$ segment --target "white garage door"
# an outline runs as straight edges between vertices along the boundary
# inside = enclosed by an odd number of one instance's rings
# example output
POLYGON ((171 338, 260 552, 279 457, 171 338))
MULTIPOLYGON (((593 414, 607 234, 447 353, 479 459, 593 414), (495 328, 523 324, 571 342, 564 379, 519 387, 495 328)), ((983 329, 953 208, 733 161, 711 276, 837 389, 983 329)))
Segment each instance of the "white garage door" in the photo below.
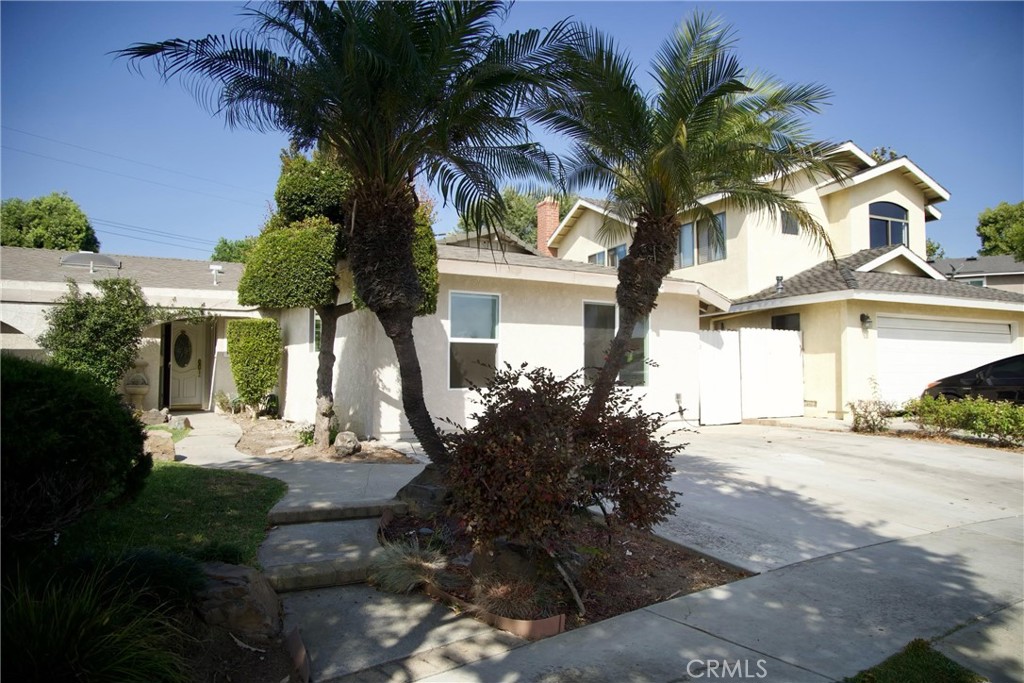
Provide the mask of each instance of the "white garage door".
POLYGON ((990 323, 960 320, 879 316, 877 320, 878 384, 883 400, 899 402, 919 396, 928 383, 1013 354, 1010 323, 990 323))

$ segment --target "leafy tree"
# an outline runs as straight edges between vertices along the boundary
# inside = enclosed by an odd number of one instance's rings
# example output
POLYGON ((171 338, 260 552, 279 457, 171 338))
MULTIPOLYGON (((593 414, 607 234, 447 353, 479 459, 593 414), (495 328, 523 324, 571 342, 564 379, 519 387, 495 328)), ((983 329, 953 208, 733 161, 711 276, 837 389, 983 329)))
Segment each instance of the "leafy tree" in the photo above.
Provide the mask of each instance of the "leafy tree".
MULTIPOLYGON (((506 208, 505 217, 501 225, 502 230, 519 238, 528 244, 535 245, 537 237, 537 212, 536 205, 549 194, 556 197, 559 202, 559 217, 561 221, 578 199, 578 195, 570 195, 540 192, 522 193, 511 185, 502 189, 501 196, 506 208)), ((464 234, 473 231, 461 215, 455 232, 464 234)))
POLYGON ((989 208, 981 212, 978 217, 977 234, 981 240, 982 246, 978 253, 982 255, 993 255, 1008 254, 1013 256, 1018 261, 1024 262, 1024 201, 1013 204, 1002 202, 994 208, 989 208))
POLYGON ((874 160, 880 163, 883 163, 897 159, 900 155, 895 149, 884 146, 871 149, 870 155, 874 160))
POLYGON ((318 3, 282 2, 246 12, 255 26, 226 36, 133 45, 119 53, 135 62, 153 57, 158 72, 166 77, 181 75, 200 101, 225 114, 228 123, 263 130, 284 130, 302 149, 319 145, 352 175, 349 257, 358 296, 377 317, 395 349, 401 375, 403 407, 412 429, 434 463, 445 466, 450 458, 426 407, 411 323, 425 296, 416 273, 413 252, 417 203, 413 185, 420 175, 475 226, 500 226, 504 207, 499 189, 504 180, 524 176, 550 182, 554 160, 532 141, 519 111, 530 97, 553 84, 563 68, 559 58, 572 32, 567 24, 559 23, 545 33, 534 30, 502 36, 495 29, 508 10, 504 2, 432 2, 318 3))
POLYGON ((926 254, 929 261, 946 258, 944 249, 940 243, 926 238, 926 254))
POLYGON ((213 261, 245 263, 249 252, 252 248, 255 242, 256 238, 252 236, 248 236, 244 238, 236 240, 231 240, 223 237, 219 238, 209 260, 213 261))
POLYGON ((770 77, 745 73, 734 51, 731 31, 716 21, 696 13, 664 42, 653 63, 656 91, 644 94, 634 79, 635 68, 609 37, 595 32, 583 39, 577 53, 565 57, 575 83, 572 96, 550 95, 536 113, 546 125, 573 140, 567 182, 570 188, 593 184, 608 192, 620 215, 635 223, 632 245, 618 267, 619 326, 588 402, 587 415, 594 420, 607 400, 625 360, 634 325, 653 310, 663 278, 673 269, 682 219, 716 221, 714 214, 699 198, 716 192, 744 210, 791 213, 807 234, 814 235, 832 249, 824 230, 801 204, 785 194, 792 170, 838 178, 842 173, 826 158, 835 146, 809 140, 803 114, 817 111, 830 93, 821 85, 789 85, 770 77))
POLYGON ((100 244, 88 219, 77 203, 65 193, 54 193, 26 201, 16 198, 4 200, 0 212, 0 245, 76 251, 80 250, 98 252, 100 244))
POLYGON ((69 292, 57 300, 55 305, 44 314, 48 324, 47 330, 38 340, 39 345, 49 353, 53 364, 89 375, 112 392, 116 391, 123 376, 133 365, 137 357, 144 329, 154 321, 154 310, 147 303, 140 288, 133 280, 113 278, 95 281, 99 295, 83 294, 74 279, 68 281, 69 292))

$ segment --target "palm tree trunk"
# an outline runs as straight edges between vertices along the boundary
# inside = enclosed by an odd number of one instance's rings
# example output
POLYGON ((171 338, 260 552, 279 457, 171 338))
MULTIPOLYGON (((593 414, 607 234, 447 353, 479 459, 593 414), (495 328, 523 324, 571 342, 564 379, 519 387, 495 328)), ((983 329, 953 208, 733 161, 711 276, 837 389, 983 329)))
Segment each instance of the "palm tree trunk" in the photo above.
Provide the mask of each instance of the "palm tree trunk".
POLYGON ((658 292, 664 279, 672 270, 678 246, 679 224, 674 216, 660 217, 642 214, 637 217, 634 240, 626 257, 621 260, 618 267, 619 282, 616 291, 619 319, 617 331, 610 345, 604 365, 597 374, 583 417, 585 422, 592 423, 605 405, 613 389, 619 373, 625 363, 626 353, 636 323, 655 309, 658 292))
POLYGON ((412 248, 415 230, 415 198, 411 189, 399 197, 392 197, 372 187, 356 187, 353 192, 356 228, 350 237, 349 250, 356 289, 359 296, 377 317, 394 346, 399 366, 403 407, 410 425, 424 451, 438 470, 445 470, 449 462, 449 455, 425 404, 422 374, 413 337, 413 320, 422 300, 423 295, 413 259, 412 248))

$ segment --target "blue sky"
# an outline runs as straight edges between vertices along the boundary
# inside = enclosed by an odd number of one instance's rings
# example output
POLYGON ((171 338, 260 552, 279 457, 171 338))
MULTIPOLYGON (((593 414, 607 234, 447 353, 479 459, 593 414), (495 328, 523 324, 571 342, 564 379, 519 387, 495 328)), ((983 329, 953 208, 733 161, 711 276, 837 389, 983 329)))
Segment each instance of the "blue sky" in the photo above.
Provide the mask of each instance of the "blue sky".
MULTIPOLYGON (((238 238, 258 232, 270 209, 285 135, 233 130, 198 106, 178 81, 165 84, 150 70, 139 76, 108 53, 132 43, 227 32, 243 24, 238 4, 222 2, 0 2, 0 195, 26 198, 66 190, 91 217, 105 252, 206 259, 218 237, 238 238)), ((885 144, 907 155, 953 195, 939 206, 945 218, 928 224, 929 237, 941 242, 950 256, 973 254, 980 245, 974 231, 977 213, 1002 201, 1017 202, 1024 198, 1024 3, 886 2, 757 3, 521 2, 514 7, 505 28, 544 27, 570 14, 612 34, 630 51, 645 84, 647 65, 663 40, 695 7, 722 17, 736 29, 740 59, 748 69, 770 72, 790 82, 823 82, 833 90, 832 104, 810 121, 816 136, 839 141, 850 139, 866 150, 885 144)), ((457 221, 452 209, 441 209, 435 232, 446 233, 457 221)), ((557 152, 561 142, 543 135, 539 138, 557 152)))

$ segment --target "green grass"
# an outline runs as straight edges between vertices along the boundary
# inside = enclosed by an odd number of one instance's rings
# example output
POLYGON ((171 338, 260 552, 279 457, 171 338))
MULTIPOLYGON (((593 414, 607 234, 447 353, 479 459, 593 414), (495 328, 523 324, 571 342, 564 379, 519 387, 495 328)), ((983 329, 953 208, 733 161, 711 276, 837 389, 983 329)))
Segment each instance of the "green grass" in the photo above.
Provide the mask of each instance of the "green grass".
POLYGON ((131 548, 154 547, 182 554, 200 560, 217 560, 237 564, 255 565, 257 550, 265 536, 268 510, 286 493, 287 486, 281 481, 243 472, 206 469, 184 464, 157 462, 139 498, 134 503, 112 510, 98 510, 87 515, 62 534, 60 545, 68 553, 94 552, 102 555, 123 553, 131 548))
POLYGON ((192 430, 189 428, 173 429, 165 425, 153 425, 147 426, 147 430, 151 430, 166 431, 171 433, 173 442, 177 443, 187 436, 192 430))
POLYGON ((932 648, 926 640, 914 639, 903 650, 874 667, 861 672, 854 677, 845 679, 846 683, 982 683, 987 680, 954 662, 932 648))

